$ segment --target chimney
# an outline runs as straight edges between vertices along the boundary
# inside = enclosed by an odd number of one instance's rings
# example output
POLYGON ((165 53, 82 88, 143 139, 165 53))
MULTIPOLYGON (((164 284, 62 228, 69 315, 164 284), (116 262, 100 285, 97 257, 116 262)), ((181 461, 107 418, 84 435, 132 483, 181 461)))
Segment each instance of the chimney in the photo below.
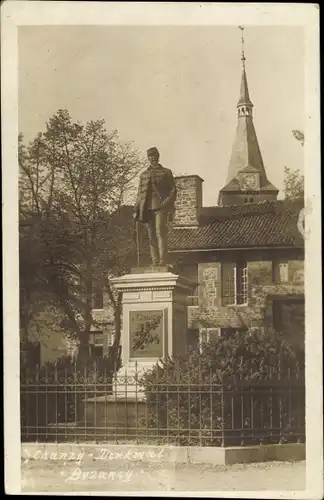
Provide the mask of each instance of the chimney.
POLYGON ((175 177, 175 181, 177 190, 177 196, 175 206, 174 226, 195 226, 199 225, 199 218, 202 205, 202 187, 203 179, 196 175, 190 175, 186 176, 175 177))

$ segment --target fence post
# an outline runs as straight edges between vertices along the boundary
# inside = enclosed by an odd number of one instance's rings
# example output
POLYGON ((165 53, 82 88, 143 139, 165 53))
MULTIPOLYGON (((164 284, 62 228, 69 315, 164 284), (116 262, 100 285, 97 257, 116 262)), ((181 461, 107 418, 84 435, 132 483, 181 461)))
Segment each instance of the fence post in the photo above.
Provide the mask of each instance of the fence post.
POLYGON ((201 384, 202 380, 201 379, 201 372, 200 359, 199 357, 198 366, 198 378, 199 386, 198 384, 199 390, 199 445, 202 446, 202 403, 201 384))
POLYGON ((212 376, 212 364, 210 360, 209 367, 210 384, 209 388, 210 394, 210 419, 211 437, 211 443, 213 443, 214 436, 213 429, 213 395, 212 376))
POLYGON ((225 447, 225 413, 224 390, 224 381, 222 376, 221 383, 221 418, 222 434, 221 443, 222 447, 225 447))
POLYGON ((283 425, 282 406, 282 385, 280 384, 281 380, 281 358, 279 354, 278 369, 279 391, 279 431, 280 435, 279 440, 279 444, 283 444, 284 440, 283 439, 283 425))

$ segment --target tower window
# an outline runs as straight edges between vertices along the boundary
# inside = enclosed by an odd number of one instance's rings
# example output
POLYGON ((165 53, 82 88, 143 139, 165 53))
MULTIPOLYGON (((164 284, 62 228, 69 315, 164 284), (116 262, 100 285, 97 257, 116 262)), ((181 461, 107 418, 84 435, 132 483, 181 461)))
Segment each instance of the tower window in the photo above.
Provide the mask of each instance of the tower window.
POLYGON ((249 203, 253 203, 254 200, 252 196, 249 201, 251 202, 249 203))

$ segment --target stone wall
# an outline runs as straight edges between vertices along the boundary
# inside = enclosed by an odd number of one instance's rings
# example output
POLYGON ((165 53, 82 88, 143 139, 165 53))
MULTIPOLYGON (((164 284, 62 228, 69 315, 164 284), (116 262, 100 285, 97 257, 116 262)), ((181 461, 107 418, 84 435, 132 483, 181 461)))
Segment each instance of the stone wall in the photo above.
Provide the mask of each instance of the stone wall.
POLYGON ((188 307, 188 325, 189 329, 218 327, 223 328, 236 328, 266 326, 274 327, 273 316, 273 301, 277 298, 281 299, 295 297, 303 299, 304 293, 303 273, 304 263, 302 259, 288 259, 288 267, 289 283, 276 283, 273 278, 273 261, 267 258, 263 260, 252 260, 247 262, 248 274, 248 304, 222 306, 222 285, 221 270, 222 262, 206 262, 198 264, 199 286, 199 306, 188 307))
MULTIPOLYGON (((222 306, 222 263, 226 260, 235 259, 236 253, 229 251, 216 253, 209 256, 196 255, 192 254, 187 262, 188 276, 186 274, 186 263, 182 264, 181 274, 192 280, 195 273, 193 266, 196 265, 199 284, 199 306, 188 306, 188 328, 192 330, 207 328, 234 328, 274 326, 274 310, 273 305, 276 300, 291 299, 297 298, 299 304, 296 309, 300 318, 303 313, 304 283, 304 269, 303 252, 299 250, 291 250, 270 252, 262 251, 252 251, 246 255, 248 274, 248 305, 238 305, 222 306), (273 268, 273 262, 279 260, 288 262, 288 283, 279 283, 274 281, 273 268)), ((53 331, 48 334, 42 345, 42 362, 53 360, 67 353, 66 342, 61 333, 53 331)), ((113 330, 113 311, 109 304, 108 296, 104 296, 104 308, 100 310, 94 310, 93 315, 98 325, 98 330, 102 329, 104 335, 113 330)), ((286 314, 288 321, 291 314, 286 314)), ((105 344, 104 351, 109 348, 105 344)))
POLYGON ((190 175, 188 176, 176 177, 175 181, 177 189, 177 196, 175 206, 174 225, 181 226, 193 226, 198 225, 199 221, 200 210, 202 206, 202 184, 203 180, 197 175, 190 175))
MULTIPOLYGON (((276 297, 293 296, 304 297, 304 262, 301 255, 292 251, 291 258, 284 253, 278 251, 272 256, 266 253, 256 252, 247 257, 248 277, 248 301, 247 305, 222 306, 222 291, 221 268, 223 259, 235 258, 235 253, 226 252, 224 256, 218 256, 219 261, 199 262, 197 271, 199 286, 199 306, 188 306, 188 328, 192 329, 220 327, 227 328, 241 328, 247 326, 257 326, 264 325, 273 326, 273 301, 276 297), (279 259, 288 261, 288 269, 289 283, 276 283, 273 279, 273 261, 279 259)), ((181 268, 181 273, 189 279, 193 279, 195 275, 193 262, 198 258, 194 256, 186 268, 185 263, 181 268)), ((105 299, 105 310, 93 312, 97 319, 113 319, 112 312, 108 307, 109 302, 105 299)))

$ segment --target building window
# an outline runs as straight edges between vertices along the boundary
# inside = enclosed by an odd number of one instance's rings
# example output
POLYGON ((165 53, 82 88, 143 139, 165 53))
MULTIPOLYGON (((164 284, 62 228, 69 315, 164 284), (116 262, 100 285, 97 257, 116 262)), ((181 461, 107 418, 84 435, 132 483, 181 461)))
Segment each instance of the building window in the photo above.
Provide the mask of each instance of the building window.
POLYGON ((289 281, 288 270, 289 272, 288 266, 288 262, 280 261, 276 261, 274 262, 273 263, 273 281, 281 283, 286 283, 289 281))
POLYGON ((103 309, 103 290, 101 286, 97 285, 94 287, 93 300, 93 309, 103 309))
POLYGON ((246 263, 241 263, 237 265, 236 266, 236 303, 239 304, 243 304, 247 303, 248 297, 248 272, 246 263))
POLYGON ((95 357, 103 357, 104 336, 102 331, 96 331, 91 334, 90 340, 89 345, 90 343, 90 351, 92 356, 95 357))
POLYGON ((230 327, 228 328, 221 328, 221 337, 223 337, 227 339, 234 336, 237 332, 246 332, 247 330, 247 328, 237 327, 239 328, 230 327))
POLYGON ((199 332, 199 349, 201 353, 205 345, 213 340, 218 338, 220 336, 221 330, 220 328, 202 328, 199 332))
POLYGON ((96 331, 91 333, 89 343, 91 350, 92 355, 98 357, 102 357, 107 350, 109 348, 113 346, 115 333, 114 331, 110 331, 103 333, 103 331, 96 331))
POLYGON ((185 303, 189 306, 197 306, 199 302, 199 296, 198 273, 198 264, 189 264, 185 265, 181 265, 181 271, 185 278, 186 278, 196 284, 195 288, 194 288, 191 293, 187 298, 185 303))
POLYGON ((222 297, 223 305, 233 305, 246 304, 248 300, 248 273, 247 266, 246 262, 241 261, 236 263, 222 263, 222 297))
POLYGON ((197 285, 192 292, 192 294, 188 296, 186 302, 188 306, 198 306, 199 302, 199 285, 197 285))
POLYGON ((91 355, 96 358, 102 358, 103 356, 103 346, 97 345, 92 345, 91 348, 91 355))
POLYGON ((107 343, 108 347, 109 347, 113 346, 114 340, 114 332, 108 332, 107 335, 107 343))
POLYGON ((187 343, 189 347, 197 348, 199 345, 199 329, 188 329, 187 332, 187 343))

